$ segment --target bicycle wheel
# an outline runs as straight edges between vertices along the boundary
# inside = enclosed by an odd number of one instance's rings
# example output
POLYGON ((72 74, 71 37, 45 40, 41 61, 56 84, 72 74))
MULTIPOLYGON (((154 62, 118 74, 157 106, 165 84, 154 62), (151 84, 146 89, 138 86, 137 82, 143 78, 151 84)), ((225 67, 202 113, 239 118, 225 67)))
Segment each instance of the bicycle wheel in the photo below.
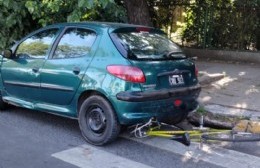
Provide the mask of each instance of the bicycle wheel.
POLYGON ((204 140, 212 140, 219 141, 236 142, 247 142, 260 141, 260 134, 257 134, 245 132, 235 132, 237 133, 228 132, 230 133, 224 132, 216 133, 204 134, 200 137, 204 140))

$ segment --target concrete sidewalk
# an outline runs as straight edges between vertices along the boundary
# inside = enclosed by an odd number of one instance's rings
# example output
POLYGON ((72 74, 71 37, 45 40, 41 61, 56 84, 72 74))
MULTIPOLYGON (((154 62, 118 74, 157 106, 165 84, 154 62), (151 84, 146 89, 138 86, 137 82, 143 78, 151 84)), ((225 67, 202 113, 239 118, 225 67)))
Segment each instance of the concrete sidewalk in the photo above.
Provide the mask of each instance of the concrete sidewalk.
POLYGON ((242 118, 247 118, 251 119, 260 120, 260 64, 244 64, 220 62, 212 61, 208 62, 200 61, 196 61, 197 66, 200 72, 199 79, 202 86, 202 91, 199 98, 199 101, 205 109, 206 111, 223 116, 229 118, 228 121, 233 117, 242 118))

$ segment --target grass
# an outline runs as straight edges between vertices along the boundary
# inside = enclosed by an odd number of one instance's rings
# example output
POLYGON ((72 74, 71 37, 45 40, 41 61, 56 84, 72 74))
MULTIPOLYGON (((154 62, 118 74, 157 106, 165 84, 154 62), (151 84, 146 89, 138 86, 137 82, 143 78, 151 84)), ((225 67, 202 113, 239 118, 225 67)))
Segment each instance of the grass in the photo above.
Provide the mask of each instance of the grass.
POLYGON ((206 115, 207 113, 207 112, 203 106, 200 106, 197 111, 198 114, 202 115, 206 115))

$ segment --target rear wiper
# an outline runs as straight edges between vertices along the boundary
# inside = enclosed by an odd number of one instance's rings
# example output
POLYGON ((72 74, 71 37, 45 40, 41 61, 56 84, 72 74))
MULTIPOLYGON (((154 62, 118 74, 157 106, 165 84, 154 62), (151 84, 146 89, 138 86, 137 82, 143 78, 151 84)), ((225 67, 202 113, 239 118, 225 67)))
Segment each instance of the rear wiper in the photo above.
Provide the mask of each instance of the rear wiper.
POLYGON ((183 59, 187 57, 183 54, 183 52, 176 51, 178 52, 174 51, 169 51, 171 52, 168 52, 162 55, 162 57, 167 58, 168 58, 183 59))

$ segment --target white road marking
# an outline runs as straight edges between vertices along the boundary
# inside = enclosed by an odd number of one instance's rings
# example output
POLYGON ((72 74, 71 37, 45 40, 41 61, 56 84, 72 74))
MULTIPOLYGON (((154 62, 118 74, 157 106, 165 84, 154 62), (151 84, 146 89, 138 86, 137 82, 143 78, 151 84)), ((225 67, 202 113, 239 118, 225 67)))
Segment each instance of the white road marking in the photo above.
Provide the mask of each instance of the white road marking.
MULTIPOLYGON (((198 143, 193 143, 188 147, 185 146, 177 142, 166 139, 158 138, 145 138, 143 139, 131 138, 127 135, 121 135, 123 138, 132 140, 137 142, 164 150, 172 153, 177 154, 182 156, 182 161, 186 162, 192 159, 193 162, 197 162, 202 161, 223 167, 230 168, 238 168, 242 167, 255 168, 260 168, 260 157, 255 156, 231 150, 226 149, 212 145, 208 145, 204 144, 202 148, 200 148, 198 143)), ((111 168, 130 168, 134 167, 143 168, 151 168, 150 166, 137 162, 131 160, 102 150, 90 145, 86 144, 74 148, 59 152, 52 155, 54 157, 81 168, 98 168, 102 167, 111 168)))
POLYGON ((133 161, 102 150, 96 148, 90 145, 86 144, 81 146, 80 146, 70 149, 53 154, 51 155, 54 157, 81 168, 131 168, 135 167, 142 168, 151 168, 151 167, 138 162, 133 161))
POLYGON ((255 156, 235 151, 226 149, 223 148, 210 145, 203 144, 203 148, 200 148, 198 143, 193 143, 188 147, 185 146, 177 142, 166 139, 158 138, 147 138, 141 139, 135 138, 131 138, 127 135, 122 135, 122 137, 128 139, 132 140, 154 147, 174 153, 183 156, 181 161, 185 162, 191 159, 195 160, 196 161, 202 161, 213 164, 223 167, 230 168, 238 168, 242 167, 255 168, 259 168, 260 166, 260 158, 255 156))

